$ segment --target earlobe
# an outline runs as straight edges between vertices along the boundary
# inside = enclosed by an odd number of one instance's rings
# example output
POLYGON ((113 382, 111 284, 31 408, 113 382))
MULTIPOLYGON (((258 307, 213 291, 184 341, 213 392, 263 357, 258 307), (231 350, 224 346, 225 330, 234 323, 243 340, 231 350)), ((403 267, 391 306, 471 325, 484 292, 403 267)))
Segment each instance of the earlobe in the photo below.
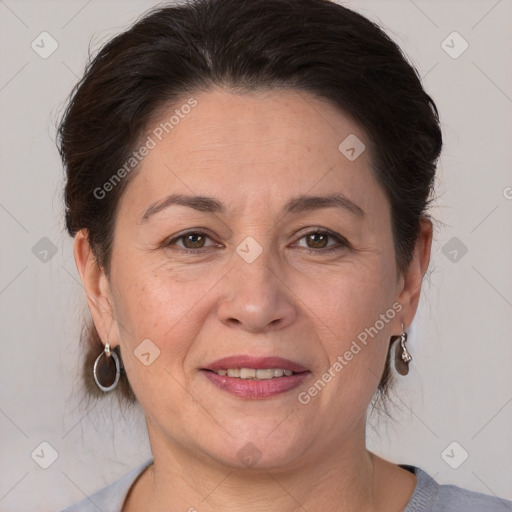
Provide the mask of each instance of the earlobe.
POLYGON ((89 243, 87 230, 83 229, 76 234, 74 244, 74 255, 75 261, 86 295, 87 303, 97 331, 101 339, 107 339, 108 335, 108 328, 112 324, 113 314, 110 296, 108 281, 103 269, 99 266, 96 258, 89 243))

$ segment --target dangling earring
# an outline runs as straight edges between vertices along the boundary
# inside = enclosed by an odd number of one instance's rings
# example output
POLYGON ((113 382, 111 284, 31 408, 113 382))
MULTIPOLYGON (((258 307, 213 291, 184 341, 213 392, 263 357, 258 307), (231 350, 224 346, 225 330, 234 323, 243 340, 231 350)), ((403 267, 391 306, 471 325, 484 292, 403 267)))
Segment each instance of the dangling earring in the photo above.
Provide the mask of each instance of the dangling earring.
POLYGON ((401 322, 402 332, 399 342, 396 343, 395 354, 395 367, 398 373, 402 375, 407 375, 409 371, 409 362, 412 361, 412 357, 406 348, 407 334, 404 330, 403 324, 401 322))
POLYGON ((116 352, 111 350, 110 344, 107 341, 105 345, 104 351, 102 351, 95 361, 93 371, 94 380, 99 388, 104 392, 108 392, 114 389, 118 384, 120 376, 120 361, 116 352))

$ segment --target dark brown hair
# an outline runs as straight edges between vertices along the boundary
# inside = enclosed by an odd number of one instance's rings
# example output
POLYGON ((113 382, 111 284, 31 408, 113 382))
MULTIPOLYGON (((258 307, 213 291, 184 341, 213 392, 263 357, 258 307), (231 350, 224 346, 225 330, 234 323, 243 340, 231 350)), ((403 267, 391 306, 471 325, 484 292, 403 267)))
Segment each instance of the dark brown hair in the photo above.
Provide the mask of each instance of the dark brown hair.
MULTIPOLYGON (((152 9, 129 29, 110 40, 88 64, 83 77, 75 87, 58 129, 59 150, 66 170, 65 201, 66 228, 71 236, 85 228, 97 262, 110 276, 110 260, 116 213, 120 198, 135 171, 118 183, 105 197, 98 199, 94 192, 111 178, 129 157, 150 123, 163 109, 190 95, 218 86, 237 92, 247 92, 264 89, 288 88, 309 93, 326 100, 350 116, 365 130, 371 148, 373 172, 390 202, 397 272, 403 273, 410 263, 419 232, 421 218, 431 218, 426 211, 432 199, 437 160, 443 143, 435 101, 424 91, 417 72, 394 42, 373 22, 351 10, 328 0, 195 0, 182 4, 152 9)), ((92 365, 104 346, 91 322, 84 326, 82 340, 85 345, 84 377, 89 393, 102 396, 92 379, 92 365)), ((391 381, 389 352, 377 395, 385 397, 391 381)), ((136 399, 124 374, 115 393, 131 402, 136 399)))

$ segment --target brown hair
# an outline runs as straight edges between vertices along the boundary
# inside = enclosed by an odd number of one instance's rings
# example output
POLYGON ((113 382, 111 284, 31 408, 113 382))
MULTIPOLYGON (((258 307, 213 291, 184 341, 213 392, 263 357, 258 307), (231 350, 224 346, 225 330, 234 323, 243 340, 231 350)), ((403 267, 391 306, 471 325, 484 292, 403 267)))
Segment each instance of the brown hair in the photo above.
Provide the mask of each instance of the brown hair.
MULTIPOLYGON (((101 200, 94 194, 126 161, 150 122, 162 108, 190 94, 218 85, 240 91, 286 87, 307 92, 327 100, 351 116, 366 130, 374 157, 372 168, 391 205, 393 238, 398 272, 402 273, 408 268, 418 236, 421 218, 431 218, 426 212, 433 189, 437 161, 443 144, 435 102, 423 89, 417 71, 407 60, 397 45, 373 22, 351 10, 328 0, 194 0, 182 5, 166 6, 151 10, 129 29, 110 40, 88 64, 84 76, 74 88, 58 130, 59 150, 66 170, 65 201, 66 228, 71 236, 85 228, 97 262, 110 276, 110 259, 115 219, 120 197, 135 171, 125 178, 101 200)), ((103 395, 92 379, 92 365, 104 347, 93 324, 84 327, 82 340, 85 344, 84 377, 89 392, 97 397, 103 395)), ((389 352, 377 394, 385 397, 391 381, 389 352)), ((124 373, 116 392, 131 403, 136 399, 124 373)))

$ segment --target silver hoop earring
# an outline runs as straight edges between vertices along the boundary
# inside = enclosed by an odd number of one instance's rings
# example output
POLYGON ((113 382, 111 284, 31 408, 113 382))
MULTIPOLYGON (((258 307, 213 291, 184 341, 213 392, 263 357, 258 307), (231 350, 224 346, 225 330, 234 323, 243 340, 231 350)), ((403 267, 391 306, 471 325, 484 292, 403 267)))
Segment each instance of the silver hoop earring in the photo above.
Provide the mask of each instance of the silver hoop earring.
POLYGON ((96 359, 94 364, 93 373, 94 379, 97 385, 102 391, 107 392, 111 391, 116 388, 120 378, 120 371, 121 367, 119 358, 116 352, 111 350, 111 346, 107 340, 104 349, 96 359))
POLYGON ((412 357, 406 348, 407 334, 404 330, 403 322, 401 323, 402 331, 399 342, 396 343, 395 356, 395 367, 398 373, 402 375, 407 375, 409 371, 409 364, 411 360, 412 362, 412 357))

